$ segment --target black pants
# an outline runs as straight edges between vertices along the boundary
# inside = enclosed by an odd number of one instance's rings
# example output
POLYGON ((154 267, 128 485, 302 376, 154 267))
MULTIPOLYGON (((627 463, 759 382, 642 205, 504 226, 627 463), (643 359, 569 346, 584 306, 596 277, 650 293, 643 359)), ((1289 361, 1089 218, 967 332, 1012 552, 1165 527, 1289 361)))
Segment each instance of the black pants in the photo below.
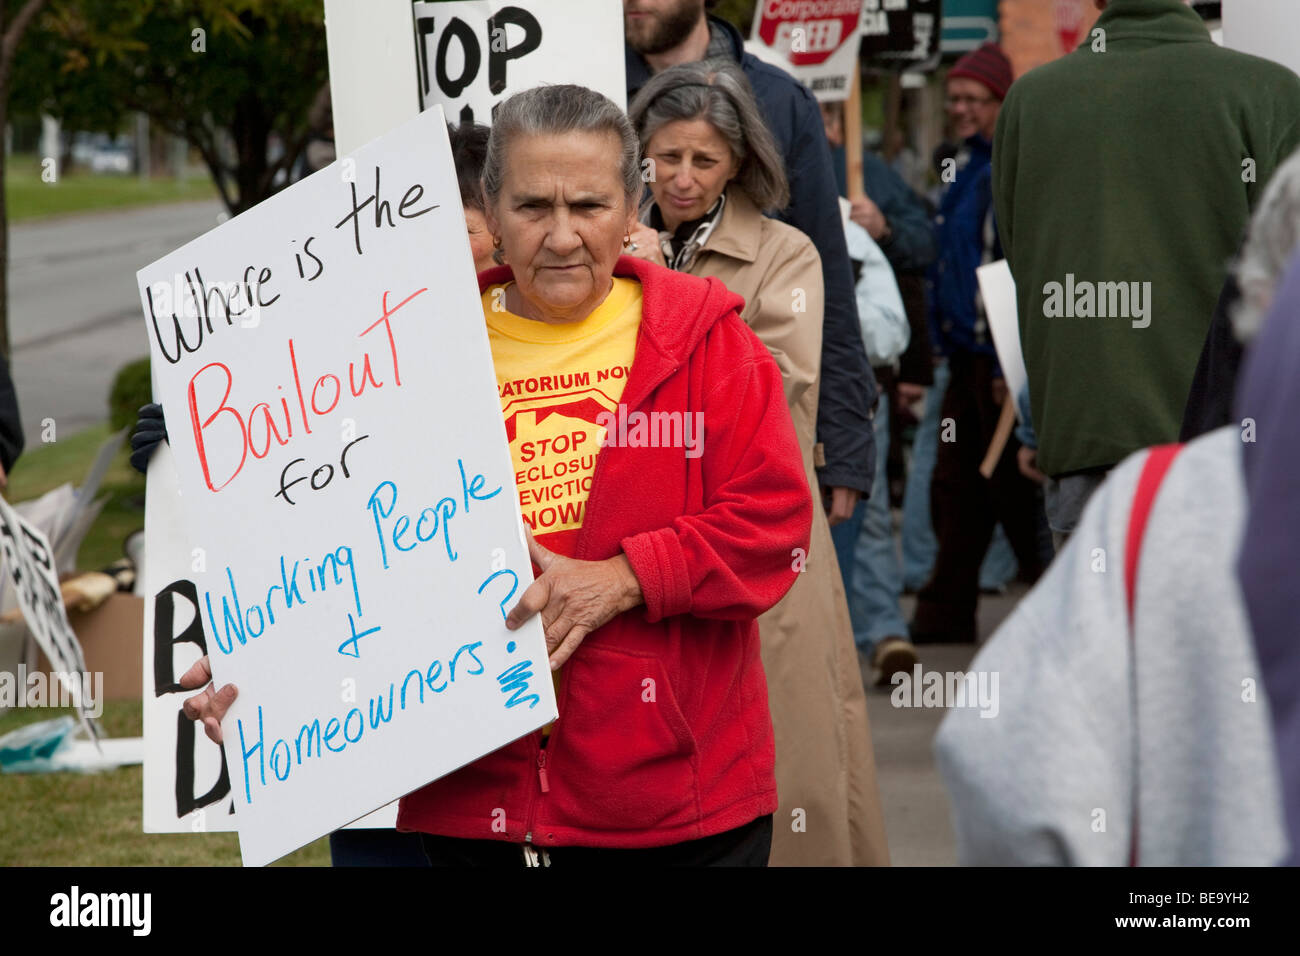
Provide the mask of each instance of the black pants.
MULTIPOLYGON (((735 829, 701 839, 659 847, 640 849, 617 849, 578 847, 533 848, 535 865, 612 868, 623 866, 739 866, 764 867, 768 865, 773 827, 773 817, 768 815, 735 829)), ((465 839, 420 834, 425 853, 433 867, 513 867, 529 865, 523 845, 501 841, 465 839)))
POLYGON ((1020 579, 1033 583, 1043 568, 1037 545, 1035 485, 1019 472, 1016 458, 1020 444, 1011 437, 989 481, 978 472, 1002 411, 992 396, 993 362, 990 356, 957 352, 948 360, 951 375, 941 410, 940 438, 931 485, 931 515, 939 548, 931 578, 919 593, 912 632, 920 639, 974 642, 977 636, 976 615, 979 593, 979 570, 997 523, 1001 523, 1020 566, 1020 579))

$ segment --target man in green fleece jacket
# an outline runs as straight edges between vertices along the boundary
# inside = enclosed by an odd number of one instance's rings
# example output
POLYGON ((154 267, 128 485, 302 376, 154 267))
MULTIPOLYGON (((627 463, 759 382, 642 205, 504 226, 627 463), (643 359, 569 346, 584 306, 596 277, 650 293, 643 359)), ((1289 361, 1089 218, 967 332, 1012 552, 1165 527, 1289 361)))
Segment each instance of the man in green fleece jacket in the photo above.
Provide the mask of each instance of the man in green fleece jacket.
POLYGON ((1087 498, 1111 467, 1137 448, 1176 440, 1187 395, 1225 275, 1251 211, 1273 171, 1300 142, 1300 77, 1278 64, 1215 46, 1197 14, 1178 0, 1094 0, 1103 13, 1076 51, 1023 75, 1012 86, 1001 110, 994 140, 993 189, 1000 237, 1016 283, 1021 338, 1029 380, 1032 415, 1039 434, 1038 468, 1049 476, 1046 500, 1049 522, 1059 541, 1075 526, 1087 498))

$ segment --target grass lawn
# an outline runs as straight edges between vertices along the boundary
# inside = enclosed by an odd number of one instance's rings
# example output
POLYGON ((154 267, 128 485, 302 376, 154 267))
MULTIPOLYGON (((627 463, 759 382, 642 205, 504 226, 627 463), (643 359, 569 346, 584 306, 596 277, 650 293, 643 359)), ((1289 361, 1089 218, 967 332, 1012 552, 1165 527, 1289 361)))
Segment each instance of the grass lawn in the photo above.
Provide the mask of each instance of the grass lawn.
MULTIPOLYGON (((230 833, 143 834, 142 829, 142 767, 137 765, 99 773, 0 774, 0 866, 240 866, 237 835, 230 833)), ((138 701, 105 702, 101 724, 107 737, 130 737, 142 735, 142 710, 138 701)), ((328 838, 323 838, 283 858, 276 865, 301 866, 329 866, 328 838)), ((0 719, 0 736, 27 724, 54 718, 72 711, 49 709, 11 711, 0 719)))
MULTIPOLYGON (((0 775, 0 865, 239 865, 238 843, 235 834, 144 834, 141 829, 142 767, 136 766, 95 774, 0 775)), ((101 484, 100 493, 111 497, 82 544, 78 565, 82 569, 100 569, 121 556, 124 538, 144 525, 144 478, 130 468, 125 444, 101 484)), ((68 480, 77 486, 83 479, 100 444, 110 435, 107 423, 47 444, 36 443, 18 459, 6 498, 13 503, 35 497, 68 480)), ((142 735, 142 712, 139 702, 107 702, 101 722, 108 737, 130 737, 142 735)), ((70 711, 17 709, 0 718, 0 736, 26 724, 56 717, 70 711)), ((282 860, 285 865, 329 865, 328 840, 323 838, 282 860)))
POLYGON ((33 155, 13 155, 8 158, 5 180, 6 196, 9 222, 14 223, 63 214, 72 214, 107 209, 192 200, 215 199, 219 195, 207 174, 181 181, 168 177, 142 181, 135 175, 94 174, 77 171, 52 183, 43 182, 39 159, 33 155))
MULTIPOLYGON (((85 538, 79 553, 78 568, 82 570, 100 570, 123 556, 123 544, 128 535, 144 527, 144 478, 130 467, 128 457, 129 446, 125 443, 106 475, 96 497, 109 494, 109 499, 95 524, 85 538)), ((111 434, 107 424, 92 427, 50 443, 30 442, 14 468, 5 497, 15 503, 35 498, 65 482, 79 486, 84 479, 99 447, 111 434)))

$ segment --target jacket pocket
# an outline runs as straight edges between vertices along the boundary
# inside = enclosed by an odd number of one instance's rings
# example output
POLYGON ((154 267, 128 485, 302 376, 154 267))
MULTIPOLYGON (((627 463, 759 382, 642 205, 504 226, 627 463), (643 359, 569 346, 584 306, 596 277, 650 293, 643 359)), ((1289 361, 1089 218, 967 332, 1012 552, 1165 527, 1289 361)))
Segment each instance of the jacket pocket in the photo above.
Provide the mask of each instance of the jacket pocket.
POLYGON ((699 818, 696 741, 674 695, 661 659, 656 656, 591 643, 583 646, 565 666, 571 669, 564 709, 559 720, 552 773, 563 780, 562 793, 571 796, 572 804, 557 808, 577 826, 599 830, 637 831, 690 824, 699 818))

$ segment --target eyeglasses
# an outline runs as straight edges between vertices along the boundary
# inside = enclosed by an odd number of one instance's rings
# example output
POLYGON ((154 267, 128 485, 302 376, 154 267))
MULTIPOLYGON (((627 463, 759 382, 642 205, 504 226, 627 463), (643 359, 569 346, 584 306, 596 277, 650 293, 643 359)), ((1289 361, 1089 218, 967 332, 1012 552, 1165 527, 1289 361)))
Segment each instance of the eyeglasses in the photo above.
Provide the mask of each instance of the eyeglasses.
POLYGON ((946 107, 950 108, 963 105, 980 106, 987 104, 993 101, 994 97, 952 96, 947 96, 944 101, 946 107))

